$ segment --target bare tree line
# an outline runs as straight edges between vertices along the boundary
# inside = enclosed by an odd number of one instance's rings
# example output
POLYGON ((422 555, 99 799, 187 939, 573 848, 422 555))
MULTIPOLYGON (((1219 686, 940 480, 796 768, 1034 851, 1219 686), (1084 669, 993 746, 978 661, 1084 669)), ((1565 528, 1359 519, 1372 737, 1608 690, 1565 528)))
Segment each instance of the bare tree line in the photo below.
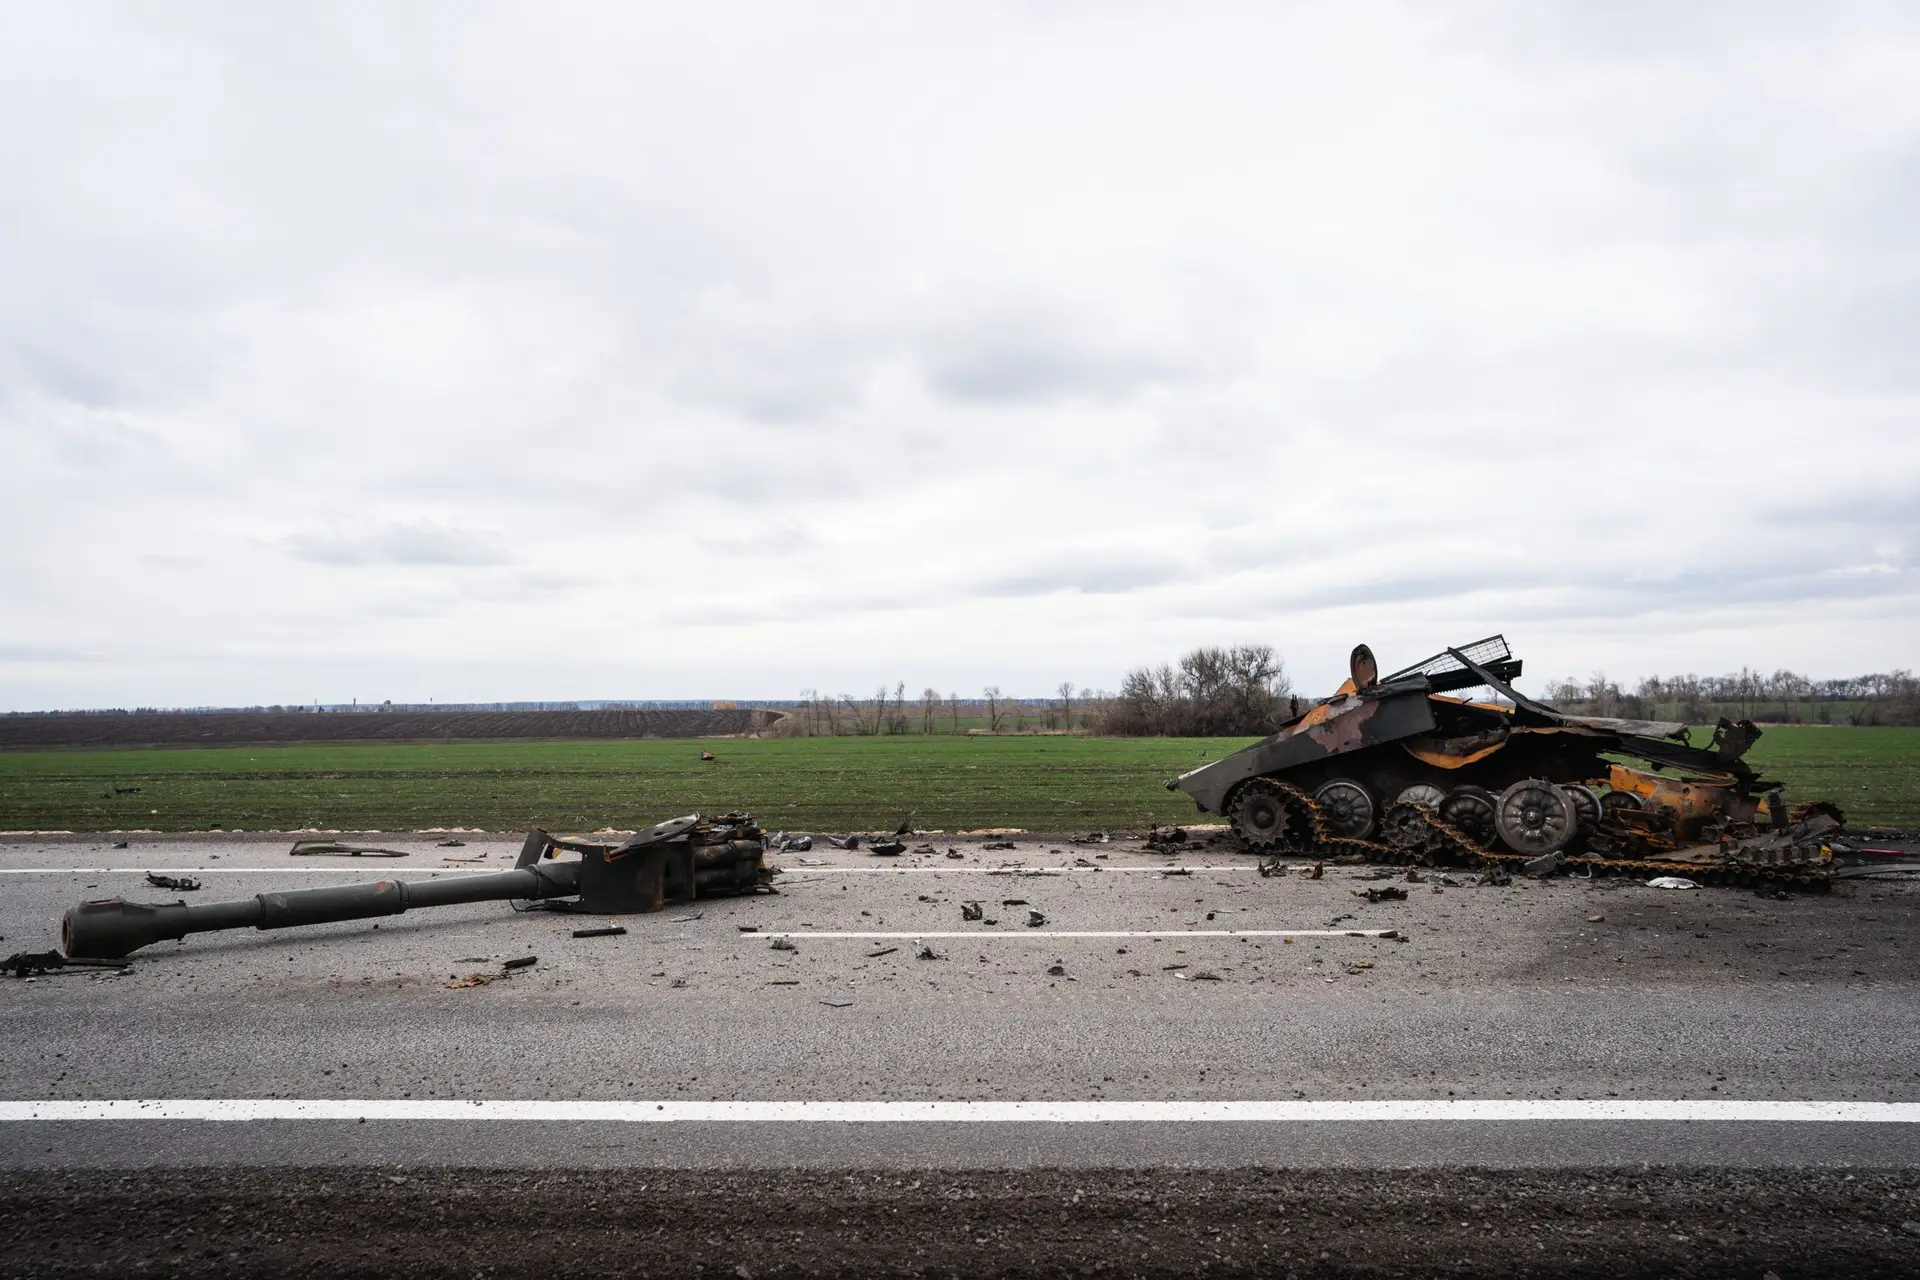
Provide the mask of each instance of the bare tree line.
POLYGON ((1264 735, 1272 732, 1298 708, 1284 664, 1270 644, 1246 644, 1195 648, 1176 663, 1137 668, 1126 676, 1119 693, 1096 707, 1090 728, 1116 736, 1201 736, 1264 735))
POLYGON ((870 698, 822 695, 817 689, 802 690, 799 706, 775 730, 787 736, 868 736, 972 732, 961 720, 981 720, 987 733, 1062 731, 1111 736, 1223 736, 1269 734, 1299 708, 1283 663, 1270 644, 1196 648, 1174 663, 1130 671, 1117 695, 1061 681, 1052 698, 1037 702, 1008 696, 998 684, 984 687, 979 696, 963 701, 958 692, 925 687, 919 696, 917 717, 908 712, 904 682, 878 687, 870 698))
POLYGON ((1721 676, 1651 676, 1641 679, 1631 692, 1599 671, 1584 681, 1568 679, 1549 682, 1544 701, 1577 714, 1707 723, 1722 715, 1794 723, 1834 723, 1856 725, 1920 725, 1920 681, 1908 669, 1839 679, 1816 680, 1784 668, 1769 674, 1744 667, 1737 673, 1721 676))
POLYGON ((881 684, 870 697, 858 698, 851 694, 823 695, 816 689, 801 690, 799 704, 775 729, 782 736, 875 736, 963 732, 962 719, 984 719, 987 732, 1095 731, 1098 712, 1110 696, 1063 681, 1056 690, 1057 696, 1036 707, 1033 701, 1009 697, 999 685, 988 686, 976 697, 964 699, 956 690, 944 694, 929 685, 919 695, 916 716, 908 706, 904 680, 890 688, 881 684))

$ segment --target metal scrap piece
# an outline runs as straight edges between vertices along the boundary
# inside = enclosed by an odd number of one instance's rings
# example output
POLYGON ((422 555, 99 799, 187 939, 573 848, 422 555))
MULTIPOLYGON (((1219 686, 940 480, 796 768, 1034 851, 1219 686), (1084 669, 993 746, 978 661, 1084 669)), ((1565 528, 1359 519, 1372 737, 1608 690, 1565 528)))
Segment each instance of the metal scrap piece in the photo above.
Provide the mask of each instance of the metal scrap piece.
POLYGON ((409 856, 406 852, 380 848, 352 845, 335 841, 304 840, 295 842, 288 856, 327 856, 401 858, 409 856))
POLYGON ((14 977, 24 979, 36 974, 49 974, 69 968, 108 968, 128 972, 131 966, 125 960, 104 960, 69 957, 56 950, 37 953, 15 953, 0 961, 0 974, 11 973, 14 977))

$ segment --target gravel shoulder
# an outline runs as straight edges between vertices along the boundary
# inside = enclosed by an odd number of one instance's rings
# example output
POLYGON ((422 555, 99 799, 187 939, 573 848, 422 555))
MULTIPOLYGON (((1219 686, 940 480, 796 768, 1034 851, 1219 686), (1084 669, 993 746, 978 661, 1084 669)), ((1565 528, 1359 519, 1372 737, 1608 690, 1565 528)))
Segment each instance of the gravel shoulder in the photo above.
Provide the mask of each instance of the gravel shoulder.
POLYGON ((105 1178, 80 1174, 0 1175, 0 1272, 21 1278, 108 1275, 473 1277, 553 1274, 790 1277, 888 1273, 933 1277, 1254 1275, 1619 1277, 1910 1276, 1920 1269, 1920 1237, 1901 1225, 1920 1218, 1920 1174, 1908 1171, 1565 1170, 1545 1173, 1290 1171, 787 1172, 761 1175, 547 1170, 537 1174, 391 1168, 329 1172, 204 1170, 105 1178))

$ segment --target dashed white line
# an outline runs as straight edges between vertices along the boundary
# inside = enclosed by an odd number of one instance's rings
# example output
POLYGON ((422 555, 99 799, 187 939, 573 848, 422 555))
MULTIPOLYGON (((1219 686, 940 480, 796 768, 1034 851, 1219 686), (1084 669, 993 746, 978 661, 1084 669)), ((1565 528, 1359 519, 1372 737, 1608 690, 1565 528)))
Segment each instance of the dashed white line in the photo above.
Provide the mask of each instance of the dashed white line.
POLYGON ((1920 1104, 1852 1101, 1626 1100, 1049 1101, 627 1101, 348 1099, 119 1099, 0 1102, 0 1122, 185 1121, 317 1121, 321 1120, 784 1123, 1220 1123, 1579 1121, 1615 1122, 1920 1123, 1920 1104))
POLYGON ((1337 929, 1254 930, 1208 930, 1186 929, 1078 931, 1029 929, 1014 930, 932 931, 801 931, 779 932, 760 930, 739 935, 742 939, 765 938, 829 940, 834 939, 967 939, 1031 940, 1087 938, 1109 939, 1228 937, 1351 937, 1380 939, 1398 937, 1398 929, 1343 930, 1337 929))

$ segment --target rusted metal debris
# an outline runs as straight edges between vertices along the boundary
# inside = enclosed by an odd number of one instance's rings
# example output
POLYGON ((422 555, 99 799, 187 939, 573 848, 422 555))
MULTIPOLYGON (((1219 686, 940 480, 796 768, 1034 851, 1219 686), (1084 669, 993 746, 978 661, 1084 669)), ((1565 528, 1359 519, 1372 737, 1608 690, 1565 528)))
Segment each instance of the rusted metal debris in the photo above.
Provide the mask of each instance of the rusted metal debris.
POLYGON ((1819 890, 1834 876, 1843 816, 1831 804, 1785 809, 1778 783, 1762 777, 1742 758, 1762 733, 1752 722, 1722 720, 1706 746, 1693 745, 1682 724, 1569 715, 1525 697, 1511 685, 1523 666, 1498 635, 1435 655, 1383 678, 1367 645, 1355 647, 1348 679, 1334 696, 1302 710, 1269 738, 1166 783, 1190 795, 1202 812, 1225 814, 1244 848, 1266 855, 1331 857, 1335 862, 1472 863, 1509 873, 1653 876, 1681 870, 1705 883, 1733 882, 1819 890), (1491 689, 1500 701, 1474 701, 1454 694, 1478 687, 1491 689))

